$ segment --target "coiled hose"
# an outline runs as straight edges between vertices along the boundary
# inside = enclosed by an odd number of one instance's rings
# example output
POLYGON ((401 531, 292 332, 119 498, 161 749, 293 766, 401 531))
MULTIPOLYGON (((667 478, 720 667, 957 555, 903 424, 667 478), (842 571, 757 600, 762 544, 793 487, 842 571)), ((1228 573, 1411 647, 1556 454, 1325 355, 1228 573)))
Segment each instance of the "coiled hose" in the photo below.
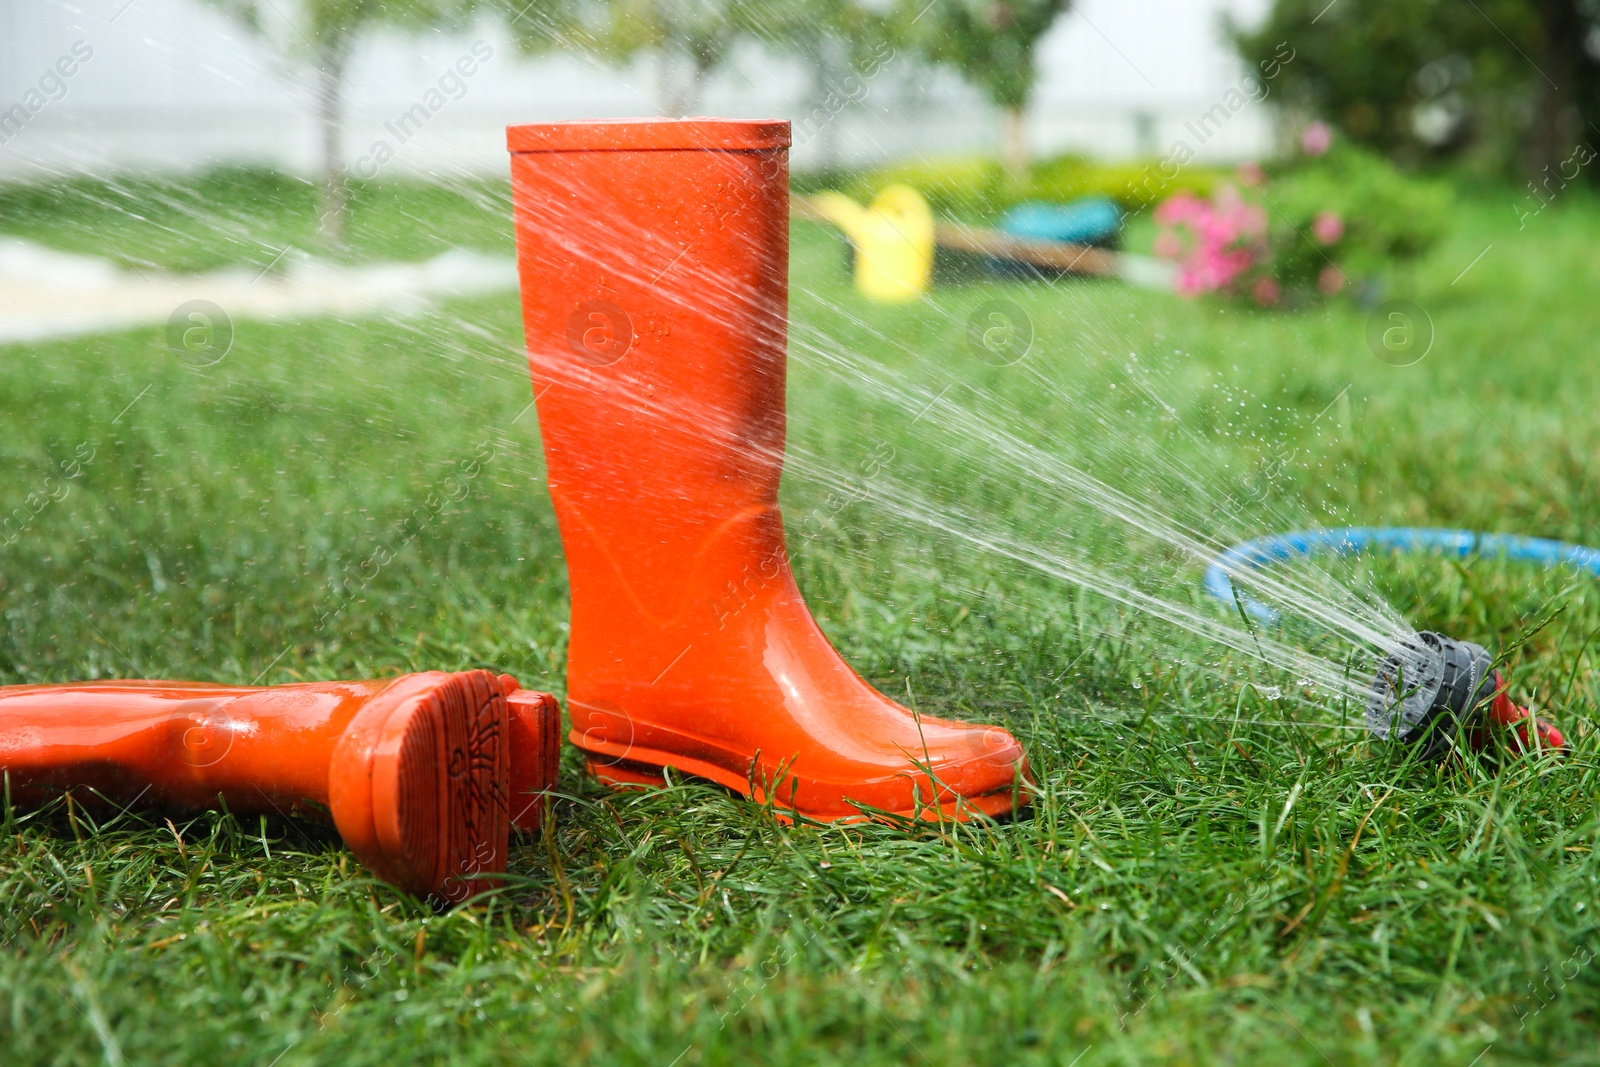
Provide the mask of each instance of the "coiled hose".
MULTIPOLYGON (((1229 576, 1233 573, 1327 552, 1348 556, 1372 549, 1403 552, 1428 551, 1457 556, 1495 556, 1553 567, 1567 562, 1600 577, 1600 549, 1543 538, 1442 528, 1410 527, 1349 527, 1293 531, 1254 539, 1227 548, 1205 571, 1204 588, 1209 595, 1230 606, 1236 603, 1235 588, 1229 576)), ((1267 624, 1277 621, 1279 612, 1240 591, 1236 601, 1253 617, 1267 624)))

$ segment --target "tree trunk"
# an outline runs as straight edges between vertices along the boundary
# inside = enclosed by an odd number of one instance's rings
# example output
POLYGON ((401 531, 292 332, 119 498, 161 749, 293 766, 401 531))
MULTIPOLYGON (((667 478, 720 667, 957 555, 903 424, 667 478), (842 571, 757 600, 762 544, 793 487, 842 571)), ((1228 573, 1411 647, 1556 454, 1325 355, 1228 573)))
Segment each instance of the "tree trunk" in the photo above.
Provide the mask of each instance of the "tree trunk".
POLYGON ((1013 178, 1021 180, 1027 176, 1029 159, 1027 139, 1025 108, 1021 106, 1011 106, 1003 110, 1001 156, 1007 173, 1013 178))
POLYGON ((686 114, 685 93, 679 85, 677 55, 675 49, 663 48, 658 54, 658 79, 662 113, 668 117, 681 118, 686 114))
POLYGON ((698 104, 702 88, 704 76, 692 51, 685 49, 668 48, 661 51, 659 71, 663 113, 672 118, 683 118, 689 115, 698 104))
POLYGON ((321 197, 320 230, 328 245, 336 251, 345 248, 348 208, 348 190, 345 179, 343 153, 344 122, 343 101, 343 71, 347 50, 338 43, 323 48, 319 57, 317 88, 317 103, 321 137, 323 179, 321 197))
POLYGON ((849 73, 849 60, 840 56, 841 47, 838 38, 819 32, 813 32, 797 38, 795 43, 809 70, 810 84, 805 103, 807 111, 795 131, 795 150, 803 144, 815 142, 814 164, 819 170, 830 171, 840 167, 838 122, 844 109, 852 103, 844 89, 849 80, 841 75, 849 73))
POLYGON ((702 100, 706 84, 709 78, 709 67, 702 63, 701 58, 697 55, 694 61, 692 69, 692 79, 690 85, 689 98, 685 103, 683 114, 686 116, 698 108, 702 100))
POLYGON ((667 115, 676 118, 684 118, 698 107, 711 70, 721 58, 720 42, 698 35, 692 28, 681 33, 670 31, 659 53, 659 71, 663 109, 667 115))
POLYGON ((1557 174, 1558 168, 1574 151, 1579 133, 1580 120, 1577 104, 1580 70, 1585 60, 1583 42, 1588 27, 1574 0, 1539 0, 1537 10, 1543 33, 1543 45, 1539 54, 1539 106, 1532 133, 1532 168, 1538 177, 1553 181, 1557 186, 1566 184, 1557 174))

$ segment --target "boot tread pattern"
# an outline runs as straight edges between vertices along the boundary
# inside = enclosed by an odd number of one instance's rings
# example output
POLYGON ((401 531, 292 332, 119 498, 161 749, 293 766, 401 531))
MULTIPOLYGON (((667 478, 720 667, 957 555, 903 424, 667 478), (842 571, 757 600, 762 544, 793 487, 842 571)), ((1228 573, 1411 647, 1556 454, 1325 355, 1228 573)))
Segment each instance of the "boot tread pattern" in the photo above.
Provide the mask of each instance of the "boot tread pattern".
POLYGON ((505 871, 509 823, 506 787, 509 771, 507 704, 495 678, 486 671, 455 673, 422 698, 408 721, 399 756, 399 818, 405 865, 438 896, 453 904, 499 882, 477 876, 505 871))

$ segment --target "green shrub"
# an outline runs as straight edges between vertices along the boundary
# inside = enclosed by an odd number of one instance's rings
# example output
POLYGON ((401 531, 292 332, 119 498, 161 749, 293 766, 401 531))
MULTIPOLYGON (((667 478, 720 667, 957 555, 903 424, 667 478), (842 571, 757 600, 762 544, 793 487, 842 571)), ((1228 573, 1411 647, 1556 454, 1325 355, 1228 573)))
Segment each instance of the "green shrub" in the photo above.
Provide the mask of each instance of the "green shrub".
MULTIPOLYGON (((870 202, 885 186, 905 183, 925 196, 937 215, 975 222, 991 222, 1008 208, 1026 199, 1064 203, 1090 196, 1105 196, 1118 202, 1127 212, 1136 212, 1174 193, 1186 191, 1205 196, 1230 176, 1227 170, 1194 166, 1186 168, 1174 179, 1161 183, 1155 162, 1103 163, 1075 155, 1064 155, 1040 161, 1022 181, 1009 176, 997 159, 979 156, 922 158, 890 164, 846 177, 835 171, 827 176, 839 182, 834 186, 862 203, 870 202)), ((796 180, 796 187, 808 192, 815 182, 803 177, 796 180)))
POLYGON ((883 166, 858 174, 842 191, 861 202, 870 202, 882 189, 895 184, 906 184, 927 198, 935 214, 975 221, 991 218, 1017 199, 1008 193, 1008 182, 1003 166, 995 159, 974 156, 968 157, 920 158, 883 166))
POLYGON ((1297 156, 1286 164, 1266 169, 1269 176, 1261 191, 1270 208, 1269 238, 1273 253, 1273 272, 1285 286, 1309 285, 1332 261, 1351 279, 1373 276, 1392 263, 1418 257, 1432 248, 1447 229, 1453 196, 1448 185, 1407 175, 1381 156, 1347 143, 1338 143, 1322 157, 1297 156), (1343 235, 1333 243, 1318 242, 1314 234, 1316 219, 1325 213, 1332 213, 1342 221, 1343 235))
POLYGON ((1154 161, 1100 162, 1073 155, 1065 155, 1041 162, 1032 168, 1025 199, 1066 202, 1089 196, 1103 196, 1117 201, 1125 211, 1133 213, 1178 192, 1189 192, 1202 197, 1208 196, 1231 175, 1224 169, 1195 166, 1184 167, 1171 181, 1160 181, 1160 163, 1154 161))

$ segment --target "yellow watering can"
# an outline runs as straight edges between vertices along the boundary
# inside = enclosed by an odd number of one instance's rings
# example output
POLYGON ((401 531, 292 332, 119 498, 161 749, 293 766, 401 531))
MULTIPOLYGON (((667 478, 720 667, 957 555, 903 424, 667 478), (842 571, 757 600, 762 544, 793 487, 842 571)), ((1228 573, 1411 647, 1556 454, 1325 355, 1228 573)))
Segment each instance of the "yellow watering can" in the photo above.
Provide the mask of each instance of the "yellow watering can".
POLYGON ((824 192, 810 199, 812 210, 838 226, 851 241, 855 251, 855 287, 862 295, 875 302, 894 303, 909 301, 927 291, 931 280, 935 241, 935 219, 925 199, 910 186, 898 184, 885 187, 866 209, 839 192, 824 192))

